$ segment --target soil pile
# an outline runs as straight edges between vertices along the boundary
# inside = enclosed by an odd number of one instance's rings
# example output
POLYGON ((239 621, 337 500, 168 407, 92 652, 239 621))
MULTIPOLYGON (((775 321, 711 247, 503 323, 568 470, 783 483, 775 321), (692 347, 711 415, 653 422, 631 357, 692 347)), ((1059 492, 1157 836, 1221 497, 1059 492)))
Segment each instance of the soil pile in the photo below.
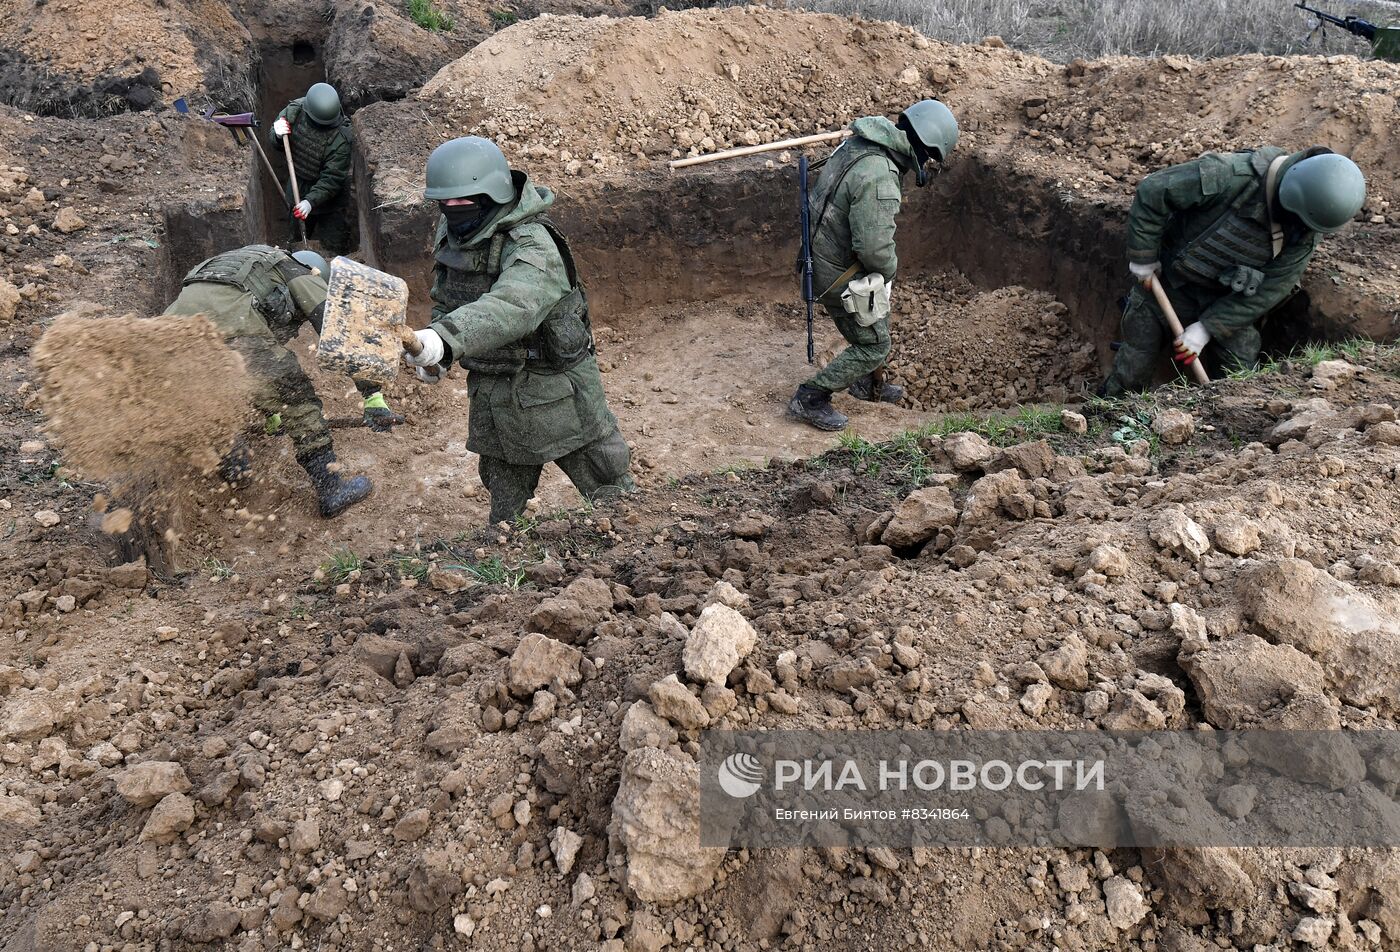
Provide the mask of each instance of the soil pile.
MULTIPOLYGON (((668 157, 700 153, 841 127, 860 115, 896 112, 915 100, 973 83, 987 90, 1000 88, 1004 74, 1034 75, 1054 71, 1052 64, 1004 49, 958 47, 934 42, 899 24, 746 7, 661 13, 657 18, 587 19, 576 17, 540 17, 499 33, 438 73, 420 95, 456 106, 462 119, 487 113, 477 131, 529 156, 554 154, 575 172, 585 161, 607 166, 607 156, 668 157)), ((974 139, 976 123, 965 123, 974 139)))
POLYGON ((957 410, 1007 408, 1023 403, 1042 401, 1061 402, 1079 391, 1098 372, 1093 345, 1079 338, 1070 328, 1067 308, 1047 293, 1014 287, 981 292, 959 273, 949 273, 895 285, 895 317, 890 363, 894 380, 905 387, 910 406, 927 410, 957 410))
POLYGON ((1113 58, 1089 64, 1080 61, 1066 68, 1059 91, 1052 88, 1023 104, 1028 137, 1041 140, 1034 145, 1082 158, 1110 177, 1135 183, 1141 175, 1170 164, 1188 161, 1207 151, 1227 151, 1267 144, 1298 150, 1317 143, 1353 157, 1366 171, 1370 185, 1369 207, 1384 213, 1399 169, 1396 116, 1400 66, 1347 56, 1315 57, 1239 56, 1205 61, 1170 55, 1155 59, 1113 58))
POLYGON ((61 447, 66 460, 87 478, 105 481, 118 488, 154 486, 169 493, 191 476, 213 471, 248 417, 248 382, 241 357, 224 345, 223 337, 205 317, 145 319, 134 315, 92 318, 69 314, 59 316, 33 349, 33 360, 43 379, 41 399, 49 430, 61 447))
POLYGON ((46 113, 102 115, 130 109, 142 110, 157 102, 206 90, 215 93, 250 91, 252 44, 249 33, 233 14, 228 3, 217 0, 141 0, 116 4, 82 0, 0 0, 0 79, 0 101, 46 113))

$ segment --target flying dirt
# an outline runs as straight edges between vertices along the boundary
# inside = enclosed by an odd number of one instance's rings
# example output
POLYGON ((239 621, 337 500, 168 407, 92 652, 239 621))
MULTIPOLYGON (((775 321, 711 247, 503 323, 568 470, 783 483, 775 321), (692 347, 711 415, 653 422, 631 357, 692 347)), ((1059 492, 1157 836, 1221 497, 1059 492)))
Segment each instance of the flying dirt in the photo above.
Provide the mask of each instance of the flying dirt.
POLYGON ((671 10, 617 3, 313 3, 0 1, 0 563, 0 949, 680 950, 684 949, 1400 949, 1395 760, 1383 752, 1400 719, 1400 261, 1395 204, 1400 65, 1355 56, 1115 57, 1058 63, 988 40, 954 45, 892 22, 758 6, 671 10), (1144 796, 983 803, 933 836, 880 839, 850 822, 839 840, 785 850, 745 844, 733 812, 768 795, 764 739, 789 730, 846 738, 1094 732, 1097 737, 1324 731, 1335 744, 1278 770, 1378 819, 1374 838, 1327 838, 1265 777, 1267 757, 1226 742, 1218 765, 1144 796), (799 158, 811 161, 814 363, 800 285, 799 158), (668 162, 846 128, 852 137, 674 169, 668 162), (365 322, 373 362, 332 361, 346 312, 365 322), (1153 282, 1171 296, 1183 333, 1121 319, 1155 314, 1153 282), (708 758, 718 734, 754 743, 719 773, 708 758), (1208 845, 1183 843, 1184 816, 1210 817, 1208 845), (1227 211, 1242 259, 1213 259, 1227 211), (1275 846, 1239 834, 1256 822, 1293 830, 1275 846), (1128 360, 1133 386, 1095 393, 1128 360))

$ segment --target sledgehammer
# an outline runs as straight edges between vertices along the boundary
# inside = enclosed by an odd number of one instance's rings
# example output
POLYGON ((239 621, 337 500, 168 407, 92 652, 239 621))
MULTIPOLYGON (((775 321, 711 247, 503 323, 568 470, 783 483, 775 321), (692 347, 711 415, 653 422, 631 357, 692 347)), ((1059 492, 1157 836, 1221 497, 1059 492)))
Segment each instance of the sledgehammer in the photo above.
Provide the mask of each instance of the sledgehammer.
MULTIPOLYGON (((1149 285, 1173 335, 1173 341, 1178 339, 1184 334, 1184 329, 1165 290, 1154 274, 1149 280, 1149 285)), ((1204 385, 1210 382, 1209 376, 1202 363, 1201 356, 1197 356, 1189 365, 1192 374, 1198 383, 1204 385)))

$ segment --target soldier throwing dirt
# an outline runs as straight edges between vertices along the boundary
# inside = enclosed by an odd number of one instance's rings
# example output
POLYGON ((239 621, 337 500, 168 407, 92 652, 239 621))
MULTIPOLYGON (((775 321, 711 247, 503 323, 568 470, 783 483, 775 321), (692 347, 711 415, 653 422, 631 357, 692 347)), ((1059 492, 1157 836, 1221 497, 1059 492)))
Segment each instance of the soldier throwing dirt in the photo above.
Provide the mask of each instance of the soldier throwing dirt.
POLYGON ((521 513, 537 486, 544 464, 555 461, 587 500, 632 489, 629 450, 607 405, 595 356, 587 302, 566 239, 546 216, 554 194, 511 169, 501 151, 489 140, 476 136, 454 139, 436 148, 427 161, 425 196, 438 202, 441 212, 434 239, 433 319, 429 328, 417 332, 423 352, 405 358, 423 381, 435 382, 454 361, 466 368, 470 410, 467 448, 479 454, 479 474, 491 497, 490 522, 511 521, 521 513))
POLYGON ((890 287, 896 274, 895 218, 900 209, 904 175, 913 170, 920 188, 929 182, 928 163, 946 161, 958 140, 958 124, 948 108, 936 100, 923 100, 906 109, 895 123, 882 116, 857 119, 850 127, 854 135, 839 147, 825 163, 811 198, 813 281, 818 297, 849 346, 813 378, 799 386, 788 407, 791 415, 820 429, 832 431, 843 429, 849 421, 830 404, 833 392, 847 390, 859 400, 876 398, 894 404, 904 396, 901 388, 884 382, 882 370, 891 347, 889 312, 890 287))
POLYGON ((1348 158, 1320 146, 1291 154, 1278 147, 1224 154, 1209 153, 1196 160, 1157 171, 1141 181, 1130 212, 1128 228, 1129 269, 1139 285, 1132 288, 1122 320, 1122 343, 1099 395, 1114 396, 1151 385, 1159 356, 1169 338, 1168 327, 1151 291, 1150 280, 1159 280, 1183 323, 1184 333, 1175 342, 1175 360, 1186 366, 1202 355, 1214 372, 1256 366, 1261 348, 1260 320, 1294 293, 1321 235, 1338 231, 1359 212, 1366 197, 1362 171, 1348 158))
MULTIPOLYGON (((180 296, 163 312, 167 315, 205 314, 243 358, 253 382, 253 403, 267 417, 270 432, 285 431, 293 441, 298 462, 307 471, 316 490, 321 514, 329 519, 368 496, 373 486, 365 476, 345 478, 339 474, 331 434, 314 387, 286 343, 296 335, 304 321, 310 320, 318 331, 327 291, 323 275, 328 273, 326 261, 316 253, 302 250, 291 255, 280 249, 263 245, 252 245, 226 252, 200 263, 185 276, 180 296)), ((240 443, 220 469, 227 480, 236 481, 247 474, 247 448, 240 443)), ((383 407, 383 397, 374 392, 377 404, 383 407)), ((367 408, 366 423, 372 422, 367 408)))
MULTIPOLYGON (((283 150, 282 137, 289 137, 293 162, 301 199, 292 209, 293 217, 305 222, 306 237, 315 239, 331 255, 346 254, 351 248, 347 183, 351 172, 351 126, 343 112, 338 92, 327 83, 318 83, 310 87, 305 97, 292 101, 279 114, 272 126, 270 141, 278 152, 283 150)), ((284 185, 288 204, 294 200, 291 182, 284 185)))

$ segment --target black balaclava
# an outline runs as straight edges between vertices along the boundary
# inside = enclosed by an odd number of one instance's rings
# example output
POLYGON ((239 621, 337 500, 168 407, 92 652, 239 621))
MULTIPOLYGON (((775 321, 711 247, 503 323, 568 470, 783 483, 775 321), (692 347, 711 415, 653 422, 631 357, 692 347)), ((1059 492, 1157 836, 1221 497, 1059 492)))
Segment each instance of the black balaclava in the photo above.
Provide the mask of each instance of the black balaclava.
POLYGON ((447 221, 449 231, 453 237, 460 241, 469 237, 495 212, 497 205, 489 196, 483 195, 469 196, 475 204, 471 206, 452 206, 443 201, 438 204, 447 221))
POLYGON ((901 115, 896 126, 904 132, 914 154, 916 166, 916 184, 921 188, 927 185, 930 178, 929 169, 929 163, 935 160, 942 161, 936 153, 930 151, 915 132, 905 116, 901 115))

